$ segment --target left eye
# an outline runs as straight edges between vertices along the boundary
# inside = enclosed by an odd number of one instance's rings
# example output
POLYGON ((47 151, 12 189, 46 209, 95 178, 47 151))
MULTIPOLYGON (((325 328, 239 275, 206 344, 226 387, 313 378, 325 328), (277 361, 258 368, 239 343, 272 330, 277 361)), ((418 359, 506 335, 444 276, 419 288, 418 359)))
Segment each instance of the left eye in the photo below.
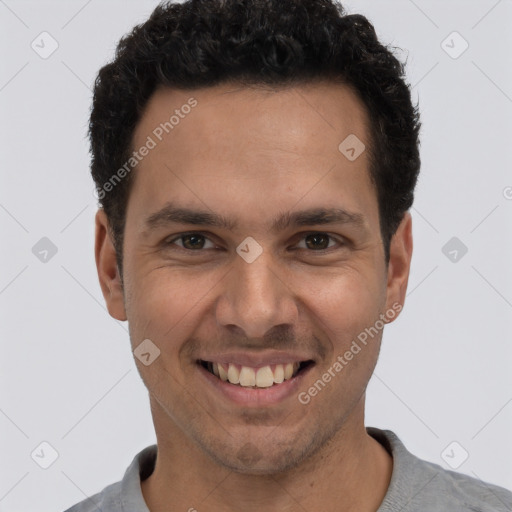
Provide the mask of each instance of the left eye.
MULTIPOLYGON (((185 233, 171 240, 165 241, 166 245, 170 245, 175 244, 176 241, 181 241, 183 250, 195 251, 203 249, 215 248, 215 244, 207 237, 200 233, 185 233), (211 243, 211 247, 205 247, 205 241, 209 241, 211 243)), ((305 241, 305 247, 299 247, 301 248, 310 249, 314 251, 321 251, 330 248, 329 241, 337 241, 339 244, 344 245, 342 243, 326 233, 318 232, 303 235, 300 242, 305 241)))
POLYGON ((306 244, 307 248, 315 250, 324 250, 328 248, 329 240, 334 240, 334 238, 325 233, 319 232, 317 233, 306 234, 301 240, 306 240, 306 244))

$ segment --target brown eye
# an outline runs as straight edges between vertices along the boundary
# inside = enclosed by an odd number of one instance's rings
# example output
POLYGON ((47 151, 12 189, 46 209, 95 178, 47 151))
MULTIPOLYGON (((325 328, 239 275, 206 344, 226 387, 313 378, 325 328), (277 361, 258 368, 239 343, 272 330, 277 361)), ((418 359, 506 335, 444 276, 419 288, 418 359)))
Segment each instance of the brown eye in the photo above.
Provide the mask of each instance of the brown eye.
POLYGON ((193 234, 189 234, 187 235, 183 235, 181 238, 183 245, 186 249, 199 249, 203 248, 204 244, 204 237, 201 235, 193 234))
POLYGON ((178 236, 171 240, 168 240, 165 242, 167 246, 177 245, 185 250, 194 251, 198 251, 204 249, 214 248, 215 244, 207 237, 200 233, 185 233, 178 236), (212 245, 209 247, 205 247, 205 243, 209 242, 212 245), (181 245, 176 243, 177 241, 181 241, 181 245))
POLYGON ((329 244, 329 239, 330 237, 324 234, 319 233, 319 234, 308 235, 306 238, 306 245, 311 249, 326 249, 329 244))
POLYGON ((320 233, 313 233, 305 235, 302 240, 305 240, 305 247, 313 251, 321 251, 330 248, 329 243, 330 240, 336 240, 328 234, 319 232, 320 233))

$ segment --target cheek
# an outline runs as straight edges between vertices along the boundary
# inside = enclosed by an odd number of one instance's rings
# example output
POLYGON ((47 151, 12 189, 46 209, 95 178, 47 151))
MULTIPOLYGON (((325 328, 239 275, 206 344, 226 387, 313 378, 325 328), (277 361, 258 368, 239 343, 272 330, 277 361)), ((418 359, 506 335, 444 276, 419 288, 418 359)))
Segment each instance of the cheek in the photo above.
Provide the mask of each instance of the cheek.
POLYGON ((201 321, 200 317, 204 315, 204 301, 208 301, 208 292, 215 285, 206 275, 200 279, 189 274, 166 268, 158 268, 131 274, 130 291, 130 301, 127 307, 131 345, 135 353, 137 367, 146 387, 169 407, 168 413, 174 416, 175 407, 184 407, 187 395, 187 384, 184 376, 185 366, 180 354, 184 341, 188 340, 201 321), (147 352, 158 354, 150 365, 145 365, 142 359, 137 360, 137 347, 142 347, 143 340, 150 340, 152 344, 147 352), (165 399, 170 393, 174 396, 172 403, 165 399))
MULTIPOLYGON (((142 261, 138 262, 133 258, 127 273, 131 278, 125 281, 128 299, 126 307, 134 345, 146 338, 152 339, 168 352, 173 352, 172 348, 191 335, 205 320, 205 314, 215 315, 213 302, 221 296, 230 279, 229 268, 195 271, 189 269, 165 267, 156 268, 146 267, 142 261)), ((321 337, 331 340, 332 350, 340 351, 357 334, 374 323, 385 302, 385 289, 380 285, 375 271, 369 272, 360 265, 347 265, 335 268, 304 266, 284 270, 281 277, 286 283, 287 300, 295 301, 299 314, 298 321, 307 325, 307 329, 321 337)))
POLYGON ((311 280, 308 287, 309 301, 306 305, 312 330, 320 334, 328 351, 325 358, 318 366, 317 373, 301 391, 299 398, 302 404, 312 404, 311 414, 321 416, 327 404, 339 404, 333 417, 340 418, 357 403, 365 389, 377 362, 382 330, 371 329, 379 318, 385 299, 382 289, 376 282, 366 279, 356 271, 345 271, 326 279, 311 280))
POLYGON ((318 369, 319 373, 323 374, 330 371, 330 375, 325 375, 326 380, 332 380, 333 384, 328 386, 330 390, 323 395, 325 400, 334 399, 335 393, 341 393, 346 399, 351 400, 350 395, 354 392, 358 396, 358 391, 365 387, 378 358, 382 329, 371 329, 377 321, 385 303, 385 292, 375 279, 375 275, 367 277, 354 269, 339 271, 332 273, 329 277, 310 279, 308 283, 304 282, 302 297, 309 297, 306 307, 310 328, 321 336, 327 351, 325 359, 318 369))
POLYGON ((379 285, 375 275, 367 275, 353 268, 344 268, 328 274, 313 276, 304 279, 301 288, 301 295, 307 302, 308 311, 313 311, 318 319, 324 322, 326 326, 340 335, 347 331, 352 335, 354 329, 363 328, 373 324, 377 318, 385 302, 385 288, 379 285))
POLYGON ((204 306, 215 291, 216 287, 222 279, 223 273, 216 272, 199 274, 163 267, 131 274, 134 278, 128 283, 130 300, 126 307, 129 320, 133 327, 132 331, 134 339, 154 338, 158 345, 168 351, 173 346, 172 339, 180 340, 189 335, 192 329, 199 324, 198 316, 204 314, 204 306))

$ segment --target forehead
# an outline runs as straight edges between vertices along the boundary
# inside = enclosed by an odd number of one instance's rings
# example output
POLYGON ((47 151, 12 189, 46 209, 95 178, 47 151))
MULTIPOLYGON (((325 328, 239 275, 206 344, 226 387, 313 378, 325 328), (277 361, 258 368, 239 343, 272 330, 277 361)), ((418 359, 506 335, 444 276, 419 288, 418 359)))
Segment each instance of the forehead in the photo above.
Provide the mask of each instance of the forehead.
POLYGON ((150 99, 134 134, 132 147, 136 150, 146 145, 152 148, 136 167, 130 201, 147 213, 170 202, 185 203, 224 214, 231 208, 253 212, 253 220, 276 212, 269 212, 269 204, 275 204, 275 211, 289 210, 300 201, 300 207, 320 207, 322 201, 354 212, 369 210, 366 215, 375 216, 376 194, 368 173, 369 160, 368 152, 362 149, 369 146, 368 117, 363 103, 349 87, 339 84, 319 82, 305 85, 275 88, 242 86, 231 84, 192 90, 158 89, 150 99), (346 158, 346 140, 360 155, 355 159, 346 158))
POLYGON ((248 142, 248 136, 253 137, 254 144, 271 142, 284 148, 314 150, 314 143, 323 140, 327 144, 335 142, 343 135, 358 134, 360 138, 367 139, 368 118, 365 106, 356 93, 347 85, 330 82, 314 82, 295 86, 281 86, 273 88, 261 85, 245 86, 234 83, 223 84, 213 87, 191 90, 182 90, 165 87, 158 88, 148 101, 134 134, 134 147, 142 144, 147 136, 152 134, 160 143, 162 138, 168 143, 198 149, 198 144, 213 144, 217 147, 227 145, 233 150, 236 143, 242 141, 248 142), (193 127, 194 133, 191 138, 187 126, 193 127), (215 129, 223 129, 220 133, 215 129))

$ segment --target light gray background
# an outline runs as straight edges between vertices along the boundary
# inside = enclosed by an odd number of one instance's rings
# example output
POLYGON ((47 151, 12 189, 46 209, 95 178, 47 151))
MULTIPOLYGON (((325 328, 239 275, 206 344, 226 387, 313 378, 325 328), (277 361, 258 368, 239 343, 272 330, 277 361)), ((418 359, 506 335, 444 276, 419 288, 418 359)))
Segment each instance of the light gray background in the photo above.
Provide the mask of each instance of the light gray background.
MULTIPOLYGON (((0 1, 2 64, 0 72, 1 152, 0 226, 3 232, 0 263, 1 353, 0 439, 1 445, 0 511, 59 511, 120 479, 136 452, 155 441, 146 390, 136 370, 125 324, 114 321, 106 312, 97 279, 93 254, 93 219, 96 207, 91 180, 86 132, 93 80, 100 67, 109 60, 120 37, 150 14, 156 1, 0 1), (30 46, 46 30, 60 45, 48 59, 42 59, 30 46), (44 264, 32 252, 32 247, 44 236, 55 244, 59 252, 44 264), (37 465, 51 460, 46 441, 59 453, 55 462, 46 470, 37 465)), ((457 471, 512 489, 512 386, 510 333, 512 326, 512 177, 511 173, 512 97, 511 26, 512 4, 511 0, 449 1, 403 0, 385 1, 349 1, 344 5, 369 17, 383 41, 407 50, 397 55, 408 58, 408 77, 422 112, 422 169, 413 210, 414 252, 407 301, 399 320, 386 327, 380 359, 367 393, 367 425, 394 430, 412 453, 448 468, 460 462, 466 450, 469 456, 457 471), (455 30, 470 44, 468 50, 454 60, 440 45, 455 30), (441 250, 455 236, 467 246, 468 252, 454 264, 441 250)), ((452 53, 461 49, 461 39, 447 39, 452 53)))

